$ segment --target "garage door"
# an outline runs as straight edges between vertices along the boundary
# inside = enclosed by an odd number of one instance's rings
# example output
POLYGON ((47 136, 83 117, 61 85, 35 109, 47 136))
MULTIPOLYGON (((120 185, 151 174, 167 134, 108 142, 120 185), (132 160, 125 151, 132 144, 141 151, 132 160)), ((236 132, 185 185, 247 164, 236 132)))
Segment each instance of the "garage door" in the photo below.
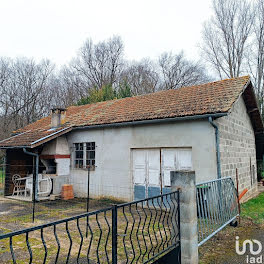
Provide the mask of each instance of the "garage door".
POLYGON ((162 148, 160 149, 136 149, 132 150, 132 165, 134 185, 134 199, 136 200, 143 199, 147 197, 151 197, 160 194, 162 189, 163 193, 170 192, 170 171, 175 170, 188 170, 192 169, 192 165, 191 148, 162 148))

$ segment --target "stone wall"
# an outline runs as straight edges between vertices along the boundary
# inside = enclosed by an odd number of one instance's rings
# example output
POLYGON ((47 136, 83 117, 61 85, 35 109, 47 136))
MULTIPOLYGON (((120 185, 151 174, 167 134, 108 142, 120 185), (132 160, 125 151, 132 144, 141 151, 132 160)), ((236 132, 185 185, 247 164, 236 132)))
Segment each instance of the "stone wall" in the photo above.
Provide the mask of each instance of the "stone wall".
POLYGON ((223 177, 231 176, 236 184, 236 168, 238 168, 239 180, 239 192, 246 188, 248 189, 248 193, 244 196, 242 201, 245 201, 257 194, 257 177, 256 156, 255 137, 253 127, 243 99, 241 96, 233 106, 231 112, 228 116, 217 119, 215 123, 219 125, 220 141, 221 172, 223 177))

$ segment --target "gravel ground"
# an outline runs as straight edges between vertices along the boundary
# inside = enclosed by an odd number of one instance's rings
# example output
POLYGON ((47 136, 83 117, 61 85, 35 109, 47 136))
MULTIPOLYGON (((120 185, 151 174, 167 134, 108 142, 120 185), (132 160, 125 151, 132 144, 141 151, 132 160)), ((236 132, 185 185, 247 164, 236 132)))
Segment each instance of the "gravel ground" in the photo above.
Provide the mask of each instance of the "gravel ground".
POLYGON ((228 264, 259 263, 264 263, 264 225, 255 225, 252 221, 245 219, 241 219, 241 224, 236 228, 228 226, 207 242, 199 249, 200 257, 200 264, 228 264), (254 256, 250 254, 248 246, 246 253, 241 256, 236 253, 235 246, 236 236, 239 236, 240 240, 240 245, 242 245, 243 241, 247 239, 257 239, 262 243, 263 247, 262 251, 260 255, 254 256), (256 258, 262 255, 262 262, 247 262, 247 255, 250 259, 252 257, 256 258))

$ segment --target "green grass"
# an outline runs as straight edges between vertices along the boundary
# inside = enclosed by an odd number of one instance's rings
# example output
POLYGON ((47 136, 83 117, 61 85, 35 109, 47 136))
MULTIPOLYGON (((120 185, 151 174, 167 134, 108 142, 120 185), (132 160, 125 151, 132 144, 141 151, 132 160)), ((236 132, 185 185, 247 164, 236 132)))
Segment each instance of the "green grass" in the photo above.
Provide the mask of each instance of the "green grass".
POLYGON ((254 222, 258 224, 264 224, 264 193, 261 193, 261 194, 245 203, 241 205, 241 217, 246 217, 252 219, 253 221, 254 222))
POLYGON ((0 168, 0 188, 2 186, 3 187, 4 186, 5 174, 0 168))

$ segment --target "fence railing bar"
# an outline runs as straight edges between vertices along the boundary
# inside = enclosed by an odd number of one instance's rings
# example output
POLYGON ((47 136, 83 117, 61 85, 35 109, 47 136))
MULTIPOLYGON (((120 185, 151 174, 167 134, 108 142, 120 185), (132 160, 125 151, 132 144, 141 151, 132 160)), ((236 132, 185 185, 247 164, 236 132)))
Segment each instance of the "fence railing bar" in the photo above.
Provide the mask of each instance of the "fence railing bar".
POLYGON ((164 214, 162 224, 163 222, 163 228, 165 236, 165 238, 164 243, 162 247, 163 247, 163 251, 165 248, 166 244, 168 240, 168 238, 166 228, 167 227, 166 224, 167 208, 165 204, 164 199, 166 196, 164 196, 161 200, 161 204, 165 205, 164 206, 164 214))
MULTIPOLYGON (((142 251, 139 237, 139 228, 141 224, 141 216, 138 209, 138 204, 136 204, 135 208, 138 216, 139 218, 139 219, 136 231, 136 237, 139 250, 139 252, 138 256, 136 260, 136 262, 137 264, 140 258, 142 253, 142 251)), ((147 203, 148 205, 148 202, 147 203)))
POLYGON ((220 231, 226 226, 236 219, 239 215, 234 216, 233 218, 226 222, 226 223, 216 230, 206 238, 202 241, 198 243, 198 246, 200 246, 210 239, 211 238, 217 233, 220 231))
POLYGON ((220 193, 222 189, 222 186, 220 186, 219 182, 216 184, 217 188, 216 194, 218 203, 218 208, 220 220, 220 222, 221 226, 224 222, 223 207, 223 200, 221 199, 222 195, 221 197, 220 193))
POLYGON ((144 215, 144 219, 142 229, 142 235, 144 243, 145 249, 144 253, 142 255, 142 262, 144 261, 145 255, 147 255, 148 250, 147 243, 145 237, 145 227, 147 219, 147 215, 144 208, 144 202, 140 202, 142 203, 142 208, 144 215))
POLYGON ((134 262, 136 256, 135 253, 133 242, 133 241, 132 237, 135 224, 135 220, 134 215, 131 210, 131 205, 129 205, 129 213, 131 214, 132 220, 132 225, 131 230, 129 236, 129 240, 131 245, 132 251, 133 256, 131 260, 131 263, 133 263, 133 260, 134 262))
POLYGON ((161 205, 159 201, 161 200, 157 199, 157 203, 160 209, 160 213, 158 222, 157 225, 158 223, 158 228, 161 240, 161 242, 158 248, 158 250, 159 252, 161 247, 162 249, 163 242, 163 238, 160 226, 161 219, 162 217, 162 213, 163 213, 161 205))
POLYGON ((208 214, 211 226, 212 233, 215 229, 214 223, 215 224, 213 217, 212 219, 212 216, 213 212, 212 207, 212 201, 210 195, 211 191, 211 187, 210 184, 212 183, 208 183, 207 186, 208 187, 207 191, 208 189, 207 194, 207 198, 208 214))
POLYGON ((68 238, 70 243, 68 252, 66 262, 66 264, 69 262, 71 250, 72 248, 72 240, 69 229, 68 224, 68 220, 65 225, 66 230, 68 238))
POLYGON ((117 264, 117 230, 117 221, 118 215, 117 206, 115 205, 112 210, 112 264, 117 264))
POLYGON ((102 235, 102 229, 100 223, 100 221, 98 221, 98 214, 96 214, 96 220, 99 230, 99 238, 97 242, 96 254, 97 256, 97 263, 101 263, 100 260, 99 251, 102 235))
MULTIPOLYGON (((180 226, 181 226, 180 216, 181 218, 180 213, 181 215, 180 206, 180 193, 178 190, 177 195, 177 202, 178 200, 177 207, 177 211, 178 215, 177 213, 178 216, 177 221, 178 219, 177 225, 178 223, 178 242, 181 243, 180 236, 181 238, 181 230, 180 226)), ((176 193, 175 194, 176 196, 176 193)))
POLYGON ((150 215, 149 222, 147 227, 147 231, 148 233, 151 246, 150 251, 149 249, 147 257, 149 260, 152 250, 154 247, 152 240, 150 229, 152 220, 152 211, 149 206, 149 201, 147 201, 147 207, 150 215))
POLYGON ((53 232, 56 240, 57 246, 58 247, 55 260, 55 264, 57 263, 60 251, 60 244, 57 234, 56 229, 56 225, 54 225, 53 232))
POLYGON ((198 228, 198 240, 199 242, 203 237, 202 232, 203 234, 203 230, 201 218, 200 202, 199 196, 198 192, 199 194, 199 189, 197 189, 196 194, 197 205, 198 211, 198 216, 197 220, 199 221, 200 225, 201 226, 197 225, 201 228, 198 228))
POLYGON ((91 235, 89 241, 89 243, 87 251, 87 262, 90 263, 90 259, 89 257, 90 251, 92 246, 93 238, 94 235, 91 227, 89 221, 91 219, 87 218, 89 219, 85 219, 87 220, 86 224, 88 228, 87 231, 87 238, 88 236, 88 230, 89 230, 91 235))
POLYGON ((127 250, 125 241, 127 233, 128 225, 129 222, 128 221, 125 211, 125 207, 122 207, 122 211, 124 218, 126 222, 126 224, 124 232, 123 241, 122 240, 123 244, 126 257, 126 263, 128 263, 129 259, 127 250))
POLYGON ((233 178, 231 177, 224 177, 220 178, 207 181, 197 183, 196 186, 197 187, 198 187, 205 184, 212 182, 220 182, 224 180, 231 179, 233 178))
POLYGON ((202 221, 204 229, 204 233, 202 233, 202 235, 203 237, 207 235, 207 232, 205 220, 204 206, 203 199, 201 189, 198 189, 199 193, 200 205, 201 203, 201 209, 202 221))
POLYGON ((210 194, 211 198, 211 203, 213 215, 214 223, 214 230, 218 228, 218 223, 216 211, 216 207, 215 204, 216 200, 214 198, 214 194, 213 190, 214 186, 214 183, 209 184, 211 185, 211 190, 210 194))
POLYGON ((170 244, 171 238, 172 238, 172 234, 170 226, 171 226, 172 222, 169 223, 169 218, 172 213, 173 212, 171 206, 169 206, 171 201, 169 203, 168 196, 167 194, 166 199, 166 217, 167 215, 166 220, 167 218, 166 224, 168 231, 169 234, 167 240, 167 248, 170 244), (169 209, 170 207, 171 209, 169 209))
POLYGON ((152 226, 154 234, 155 239, 156 241, 156 245, 153 249, 153 256, 155 255, 155 251, 158 246, 158 241, 157 236, 155 231, 155 227, 156 221, 158 215, 156 206, 155 205, 154 199, 157 199, 155 198, 152 199, 152 203, 155 213, 155 217, 153 221, 153 226, 152 226))
POLYGON ((10 251, 12 258, 13 264, 16 264, 16 260, 13 248, 13 237, 11 237, 13 236, 9 237, 9 243, 10 251))
POLYGON ((107 260, 107 263, 110 263, 108 255, 107 247, 110 234, 111 230, 109 222, 106 216, 106 212, 104 212, 104 218, 107 225, 107 234, 105 243, 104 248, 107 260))
POLYGON ((212 183, 212 196, 214 211, 215 218, 216 222, 216 226, 218 226, 220 222, 219 210, 217 210, 218 206, 219 206, 218 204, 218 200, 216 196, 216 184, 214 183, 212 183))
MULTIPOLYGON (((177 218, 178 208, 177 203, 175 203, 176 198, 176 194, 174 193, 175 194, 170 194, 170 198, 172 203, 172 207, 171 209, 172 211, 171 216, 172 232, 171 242, 173 243, 176 238, 177 238, 177 234, 178 230, 176 232, 176 228, 175 224, 176 224, 178 220, 177 218), (172 197, 173 195, 173 199, 172 197)), ((179 196, 178 197, 179 199, 179 196)), ((179 203, 179 200, 178 201, 179 203)))
POLYGON ((47 248, 43 233, 43 227, 41 230, 41 239, 44 249, 45 253, 43 261, 43 264, 45 264, 47 259, 47 248))
POLYGON ((146 201, 158 198, 161 198, 171 193, 177 192, 179 191, 171 191, 173 192, 168 192, 170 193, 154 196, 152 196, 148 198, 138 200, 132 201, 134 202, 130 202, 119 204, 117 206, 118 208, 126 206, 133 205, 137 203, 139 203, 146 202, 146 201))
POLYGON ((27 248, 29 253, 30 259, 29 260, 29 264, 31 264, 33 259, 31 247, 29 241, 28 233, 29 234, 27 231, 26 236, 26 240, 27 248))
POLYGON ((79 219, 77 219, 76 223, 77 227, 81 240, 80 239, 80 244, 77 257, 77 264, 79 264, 79 260, 83 244, 83 237, 80 227, 79 223, 79 219))

